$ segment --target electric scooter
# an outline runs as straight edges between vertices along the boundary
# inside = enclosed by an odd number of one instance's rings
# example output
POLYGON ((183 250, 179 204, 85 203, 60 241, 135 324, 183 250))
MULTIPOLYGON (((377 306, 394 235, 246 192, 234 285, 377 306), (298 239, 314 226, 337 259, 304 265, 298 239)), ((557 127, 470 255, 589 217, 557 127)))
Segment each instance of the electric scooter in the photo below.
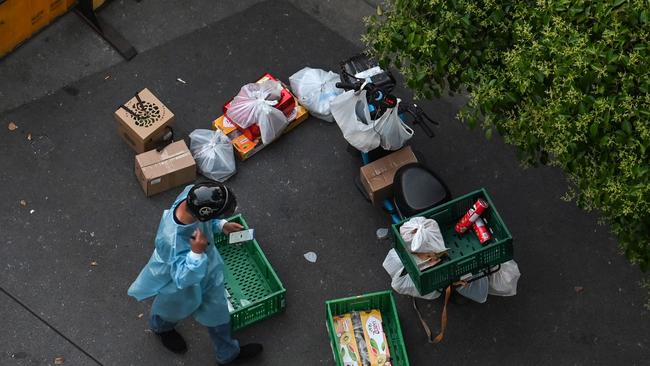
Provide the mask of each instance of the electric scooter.
MULTIPOLYGON (((415 126, 419 126, 429 138, 435 137, 433 131, 427 123, 434 125, 440 125, 427 115, 420 106, 402 101, 398 105, 397 98, 391 93, 396 85, 395 79, 389 71, 381 69, 377 63, 364 55, 357 55, 341 63, 341 81, 335 85, 340 89, 357 91, 366 90, 366 96, 370 117, 374 120, 378 118, 391 108, 398 107, 398 114, 403 123, 409 123, 415 126)), ((400 167, 395 174, 393 182, 393 197, 385 199, 381 204, 383 208, 390 216, 392 222, 396 224, 449 201, 452 197, 449 188, 439 176, 426 166, 424 157, 414 149, 418 162, 400 167)), ((348 149, 360 154, 363 165, 367 164, 391 153, 380 147, 367 153, 358 151, 350 145, 348 149)), ((470 283, 492 274, 500 269, 499 265, 494 268, 486 268, 466 279, 462 283, 470 283)), ((355 185, 367 201, 371 201, 357 174, 355 178, 355 185)))
MULTIPOLYGON (((450 200, 451 194, 446 184, 430 169, 425 166, 421 154, 415 151, 419 162, 403 166, 396 172, 393 185, 394 197, 385 199, 382 203, 383 208, 390 216, 393 223, 401 222, 405 218, 413 216, 450 200)), ((398 102, 397 98, 391 93, 396 85, 395 79, 389 71, 382 70, 378 64, 364 55, 357 55, 341 63, 341 82, 335 84, 338 88, 357 91, 366 90, 366 96, 370 116, 373 120, 384 114, 388 110, 397 106, 398 102)), ((430 139, 435 136, 428 124, 439 125, 432 119, 416 104, 407 103, 402 101, 398 107, 398 114, 403 123, 410 123, 415 126, 419 126, 430 139)), ((360 152, 363 166, 392 152, 380 147, 368 152, 360 152)), ((370 202, 369 196, 361 184, 359 176, 355 176, 355 184, 362 195, 370 202)), ((356 151, 353 147, 348 147, 356 151)))
MULTIPOLYGON (((341 81, 335 87, 346 90, 366 91, 366 99, 370 118, 374 121, 392 108, 398 108, 398 116, 402 123, 410 123, 415 126, 419 126, 429 138, 434 137, 434 133, 427 123, 439 125, 432 119, 417 105, 399 101, 391 92, 396 85, 395 79, 391 73, 382 69, 376 62, 363 55, 358 55, 342 62, 340 66, 341 81)), ((451 199, 452 195, 444 181, 425 165, 422 155, 413 150, 419 163, 406 164, 398 169, 393 180, 393 197, 382 200, 382 207, 390 216, 392 223, 397 224, 407 218, 416 216, 432 208, 445 203, 451 199)), ((430 343, 438 343, 443 339, 447 321, 446 306, 450 300, 457 304, 464 304, 468 301, 452 290, 483 278, 499 270, 500 264, 493 268, 485 268, 460 281, 456 281, 446 288, 438 289, 439 293, 444 294, 444 303, 441 322, 440 332, 435 338, 422 316, 415 297, 412 298, 413 305, 430 343)), ((380 147, 368 152, 361 152, 349 145, 349 149, 361 155, 363 166, 392 152, 380 147)), ((362 195, 370 202, 368 195, 361 183, 360 176, 356 175, 355 184, 362 195)), ((357 120, 367 124, 361 116, 365 114, 365 110, 357 110, 362 105, 357 105, 355 109, 357 120)), ((406 275, 405 269, 400 276, 406 275)))

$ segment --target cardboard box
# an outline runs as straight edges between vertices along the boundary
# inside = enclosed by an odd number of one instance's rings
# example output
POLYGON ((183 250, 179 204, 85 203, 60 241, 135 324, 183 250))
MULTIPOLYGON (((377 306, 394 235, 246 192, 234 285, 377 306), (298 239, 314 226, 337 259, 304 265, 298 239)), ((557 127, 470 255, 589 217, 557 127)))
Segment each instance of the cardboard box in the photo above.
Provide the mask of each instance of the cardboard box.
POLYGON ((177 186, 192 182, 196 176, 196 164, 192 156, 190 151, 183 140, 181 140, 170 144, 160 151, 154 150, 139 154, 135 157, 135 174, 143 189, 146 195, 149 196, 162 192, 177 186))
POLYGON ((384 157, 374 161, 360 168, 360 172, 361 182, 369 196, 371 200, 374 204, 379 204, 385 199, 392 196, 392 186, 394 177, 397 170, 404 165, 418 162, 409 145, 384 157))
POLYGON ((213 122, 213 129, 215 130, 219 129, 227 135, 231 133, 232 132, 237 130, 237 127, 224 115, 222 115, 213 122))
MULTIPOLYGON (((261 140, 251 141, 228 120, 228 118, 222 115, 213 122, 213 129, 220 129, 230 139, 233 144, 234 150, 242 161, 247 159, 265 147, 261 140)), ((283 133, 285 134, 293 129, 308 118, 308 111, 298 103, 296 99, 296 107, 294 112, 289 118, 289 123, 283 133)))
POLYGON ((122 107, 115 111, 114 116, 117 123, 117 128, 120 135, 131 148, 138 153, 142 153, 154 149, 158 143, 167 131, 166 126, 171 125, 174 121, 174 115, 152 92, 145 88, 136 95, 140 98, 141 104, 135 96, 123 105, 126 109, 122 107))

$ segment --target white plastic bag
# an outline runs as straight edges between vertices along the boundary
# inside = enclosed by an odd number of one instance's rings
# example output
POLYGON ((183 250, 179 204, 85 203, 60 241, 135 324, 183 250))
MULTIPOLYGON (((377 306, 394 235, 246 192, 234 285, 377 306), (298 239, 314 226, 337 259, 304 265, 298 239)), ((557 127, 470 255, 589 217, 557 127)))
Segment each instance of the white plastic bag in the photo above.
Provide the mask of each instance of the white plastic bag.
POLYGON ((489 295, 506 296, 512 296, 516 295, 517 286, 518 280, 521 275, 517 263, 513 260, 511 260, 501 264, 500 270, 494 273, 489 276, 489 295))
POLYGON ((471 282, 466 286, 462 286, 455 289, 457 292, 467 298, 479 303, 484 303, 487 299, 489 286, 487 277, 483 277, 475 281, 471 282))
POLYGON ((438 224, 435 220, 419 216, 415 216, 403 224, 400 228, 400 234, 405 242, 409 245, 409 249, 414 253, 439 253, 446 250, 443 237, 438 224))
POLYGON ((342 132, 344 137, 353 147, 362 152, 368 152, 376 148, 380 145, 380 136, 374 129, 374 121, 371 120, 366 97, 366 91, 364 90, 357 92, 351 90, 343 93, 332 100, 330 106, 332 115, 342 132))
POLYGON ((236 172, 236 165, 233 151, 233 147, 228 138, 222 131, 218 130, 196 129, 190 135, 190 150, 197 164, 197 168, 201 174, 208 178, 222 182, 226 180, 236 172))
POLYGON ((266 145, 282 134, 289 122, 287 118, 282 111, 274 107, 278 102, 281 96, 282 84, 275 80, 268 80, 261 83, 251 83, 243 86, 237 96, 235 96, 226 114, 229 119, 241 127, 246 128, 256 123, 259 127, 262 141, 266 145))
POLYGON ((402 274, 404 268, 399 256, 394 249, 391 249, 382 264, 386 271, 392 279, 391 283, 391 287, 398 293, 430 300, 432 300, 440 296, 440 293, 436 291, 425 295, 421 295, 414 284, 408 273, 402 274))
POLYGON ((375 131, 380 135, 381 147, 387 150, 397 150, 403 147, 406 142, 413 136, 414 131, 403 122, 399 116, 398 109, 400 101, 399 98, 396 106, 387 110, 381 117, 376 120, 374 126, 375 131))
POLYGON ((340 81, 339 75, 331 71, 325 71, 321 69, 317 69, 306 67, 289 77, 290 85, 292 90, 299 100, 300 104, 306 107, 311 114, 320 119, 330 122, 334 121, 330 107, 330 103, 334 98, 342 93, 342 90, 336 87, 335 84, 340 81))

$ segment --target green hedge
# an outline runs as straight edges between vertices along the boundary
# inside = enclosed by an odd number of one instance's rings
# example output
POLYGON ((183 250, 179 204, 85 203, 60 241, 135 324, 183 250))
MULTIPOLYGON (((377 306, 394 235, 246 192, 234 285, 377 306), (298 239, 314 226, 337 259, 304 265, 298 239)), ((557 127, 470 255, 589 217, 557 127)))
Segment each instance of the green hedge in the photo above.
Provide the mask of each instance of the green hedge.
POLYGON ((420 97, 430 98, 448 92, 460 92, 470 95, 470 100, 459 116, 471 126, 481 125, 489 139, 495 129, 510 144, 516 146, 523 162, 548 164, 562 168, 572 183, 567 194, 586 210, 598 209, 611 227, 627 257, 646 271, 650 266, 650 3, 646 0, 585 1, 575 0, 500 1, 460 0, 390 0, 368 20, 368 33, 363 37, 371 52, 382 64, 396 67, 404 76, 408 85, 420 97))

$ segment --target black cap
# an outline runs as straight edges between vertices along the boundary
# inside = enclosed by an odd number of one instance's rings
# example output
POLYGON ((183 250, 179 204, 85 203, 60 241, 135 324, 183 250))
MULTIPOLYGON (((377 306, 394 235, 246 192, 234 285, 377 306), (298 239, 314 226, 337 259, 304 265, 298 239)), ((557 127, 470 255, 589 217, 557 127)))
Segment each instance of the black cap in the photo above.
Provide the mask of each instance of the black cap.
POLYGON ((190 189, 187 198, 187 207, 194 217, 201 221, 207 221, 212 219, 229 217, 233 214, 236 207, 236 199, 233 193, 229 188, 222 184, 217 182, 206 182, 197 184, 190 189))

